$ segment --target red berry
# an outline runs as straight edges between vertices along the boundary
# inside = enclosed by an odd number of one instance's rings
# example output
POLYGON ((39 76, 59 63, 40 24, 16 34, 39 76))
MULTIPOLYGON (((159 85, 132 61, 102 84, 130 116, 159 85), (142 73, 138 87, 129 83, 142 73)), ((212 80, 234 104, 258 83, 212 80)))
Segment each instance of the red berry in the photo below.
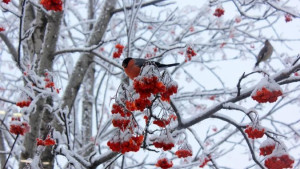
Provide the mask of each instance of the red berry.
POLYGON ((225 12, 223 8, 216 8, 214 14, 213 15, 217 17, 220 17, 225 14, 223 13, 225 12))

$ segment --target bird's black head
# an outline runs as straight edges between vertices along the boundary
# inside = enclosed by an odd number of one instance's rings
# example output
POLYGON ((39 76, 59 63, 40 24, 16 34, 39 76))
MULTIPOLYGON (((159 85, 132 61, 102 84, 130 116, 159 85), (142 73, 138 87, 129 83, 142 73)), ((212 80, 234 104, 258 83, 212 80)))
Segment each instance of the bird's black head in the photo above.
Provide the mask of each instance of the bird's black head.
POLYGON ((127 67, 129 62, 132 58, 129 57, 129 58, 124 59, 122 63, 122 67, 125 68, 127 67))

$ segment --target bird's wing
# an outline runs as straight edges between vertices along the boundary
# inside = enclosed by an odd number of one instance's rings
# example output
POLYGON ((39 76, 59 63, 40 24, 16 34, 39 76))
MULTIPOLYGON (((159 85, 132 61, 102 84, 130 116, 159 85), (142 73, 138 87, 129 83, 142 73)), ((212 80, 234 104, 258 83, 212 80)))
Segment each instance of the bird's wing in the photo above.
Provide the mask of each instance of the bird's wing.
POLYGON ((268 50, 268 46, 266 44, 261 50, 259 53, 257 60, 257 63, 261 62, 263 59, 268 50))
POLYGON ((143 59, 136 58, 135 61, 135 65, 140 66, 138 67, 142 67, 143 66, 146 61, 147 63, 147 60, 143 59))
POLYGON ((144 65, 147 61, 148 63, 155 64, 157 67, 158 65, 156 64, 160 64, 158 62, 150 61, 145 59, 141 59, 137 58, 136 60, 135 58, 135 64, 140 67, 144 66, 144 65))

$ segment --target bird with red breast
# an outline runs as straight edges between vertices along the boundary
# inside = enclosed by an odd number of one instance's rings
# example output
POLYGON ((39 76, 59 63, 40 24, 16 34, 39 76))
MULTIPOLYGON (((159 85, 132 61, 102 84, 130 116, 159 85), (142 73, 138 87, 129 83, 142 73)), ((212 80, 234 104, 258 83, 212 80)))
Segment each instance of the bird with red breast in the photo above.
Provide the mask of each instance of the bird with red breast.
POLYGON ((158 62, 146 60, 147 59, 133 58, 127 57, 129 58, 124 59, 122 63, 122 67, 123 67, 125 72, 129 78, 133 80, 135 77, 139 76, 142 66, 144 66, 147 62, 156 66, 157 68, 162 69, 169 67, 175 66, 179 65, 179 63, 167 64, 162 64, 158 62))

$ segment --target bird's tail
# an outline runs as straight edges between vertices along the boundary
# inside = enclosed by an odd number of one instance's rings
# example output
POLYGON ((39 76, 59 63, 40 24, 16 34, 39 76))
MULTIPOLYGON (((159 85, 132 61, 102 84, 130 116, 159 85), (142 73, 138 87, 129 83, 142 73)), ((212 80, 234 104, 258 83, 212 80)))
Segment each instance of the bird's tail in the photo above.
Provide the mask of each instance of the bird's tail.
POLYGON ((179 63, 167 64, 160 64, 160 62, 157 66, 160 68, 163 68, 175 66, 179 65, 179 63))
POLYGON ((258 60, 255 64, 254 68, 258 66, 260 63, 258 60))

